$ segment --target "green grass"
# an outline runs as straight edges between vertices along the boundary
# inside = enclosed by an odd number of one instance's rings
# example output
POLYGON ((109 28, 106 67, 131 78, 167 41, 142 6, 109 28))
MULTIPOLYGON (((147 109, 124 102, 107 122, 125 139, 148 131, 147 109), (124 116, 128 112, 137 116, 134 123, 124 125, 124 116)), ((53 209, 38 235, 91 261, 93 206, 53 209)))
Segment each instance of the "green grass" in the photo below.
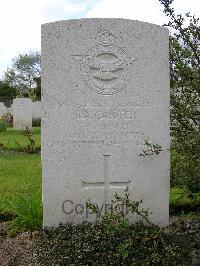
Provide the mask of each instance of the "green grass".
POLYGON ((34 195, 39 192, 41 194, 41 159, 39 155, 23 154, 8 154, 4 153, 0 155, 0 211, 3 211, 5 202, 11 199, 19 194, 28 195, 34 195))
POLYGON ((4 214, 3 217, 7 213, 16 215, 16 218, 9 222, 8 232, 10 236, 14 236, 17 232, 25 230, 32 231, 36 230, 37 228, 41 228, 42 222, 42 208, 41 185, 41 159, 39 155, 23 154, 11 154, 4 151, 0 156, 0 213, 4 214))
MULTIPOLYGON (((26 148, 29 143, 27 139, 24 137, 23 132, 19 130, 15 130, 12 128, 7 128, 7 131, 5 132, 1 132, 0 135, 0 146, 4 145, 3 146, 4 151, 5 150, 20 151, 26 148), (19 145, 16 143, 17 141, 19 144, 19 145)), ((35 127, 30 131, 33 132, 33 138, 35 142, 35 148, 38 150, 41 146, 40 127, 35 127)))

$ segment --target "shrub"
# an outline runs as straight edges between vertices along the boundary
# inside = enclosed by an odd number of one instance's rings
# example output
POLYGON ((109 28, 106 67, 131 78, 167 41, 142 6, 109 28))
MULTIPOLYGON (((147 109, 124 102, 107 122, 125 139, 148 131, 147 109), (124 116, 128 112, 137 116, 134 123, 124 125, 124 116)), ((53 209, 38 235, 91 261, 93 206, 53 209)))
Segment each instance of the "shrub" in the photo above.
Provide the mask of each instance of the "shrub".
POLYGON ((27 145, 25 149, 23 149, 18 141, 15 141, 15 142, 19 148, 19 149, 24 151, 25 152, 32 154, 36 153, 36 151, 37 153, 39 149, 35 147, 35 141, 33 137, 33 132, 29 130, 29 129, 27 126, 25 130, 23 130, 23 135, 26 139, 28 141, 27 145))
POLYGON ((169 233, 169 229, 161 228, 151 224, 148 220, 147 211, 141 209, 139 201, 130 201, 128 197, 128 193, 126 193, 124 198, 116 196, 115 201, 120 205, 125 205, 132 214, 136 214, 145 219, 145 223, 139 222, 132 224, 121 211, 111 209, 109 212, 102 216, 96 206, 87 202, 87 207, 91 209, 97 216, 97 221, 93 224, 86 222, 77 226, 70 224, 61 225, 57 228, 45 229, 43 238, 36 240, 34 251, 36 261, 41 263, 41 265, 187 265, 191 262, 190 249, 190 240, 187 235, 179 236, 172 232, 169 233))
POLYGON ((200 159, 196 159, 192 157, 188 156, 184 153, 178 152, 175 150, 171 150, 171 165, 170 169, 171 173, 171 186, 180 186, 185 188, 186 187, 188 191, 189 192, 194 193, 198 193, 200 190, 200 159))
POLYGON ((34 141, 32 132, 30 131, 28 127, 27 126, 25 130, 23 130, 23 134, 26 139, 28 140, 27 151, 30 153, 34 153, 35 151, 35 141, 34 141))
POLYGON ((173 0, 159 0, 164 8, 164 12, 169 18, 167 25, 171 30, 170 37, 170 77, 171 107, 171 123, 172 149, 176 151, 177 158, 173 158, 172 171, 176 179, 186 186, 191 193, 195 193, 200 190, 200 155, 200 135, 199 112, 200 92, 199 87, 200 73, 199 68, 200 60, 199 41, 200 37, 199 24, 199 18, 195 17, 188 13, 182 14, 177 14, 173 7, 173 0))

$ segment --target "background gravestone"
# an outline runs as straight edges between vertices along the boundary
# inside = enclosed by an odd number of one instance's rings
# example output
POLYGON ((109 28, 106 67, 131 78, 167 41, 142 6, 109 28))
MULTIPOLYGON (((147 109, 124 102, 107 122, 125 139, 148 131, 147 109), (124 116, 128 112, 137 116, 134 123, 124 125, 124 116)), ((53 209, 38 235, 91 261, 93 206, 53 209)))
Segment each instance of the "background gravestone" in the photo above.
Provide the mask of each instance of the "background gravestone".
POLYGON ((39 101, 35 101, 37 102, 32 102, 32 115, 33 119, 40 119, 41 117, 41 102, 39 101))
POLYGON ((3 105, 5 104, 0 102, 0 116, 2 116, 6 114, 7 113, 7 109, 5 105, 3 105))
POLYGON ((14 128, 19 130, 23 129, 24 130, 27 126, 30 130, 32 127, 32 100, 28 98, 17 98, 13 100, 13 104, 12 108, 13 112, 13 126, 14 128))
POLYGON ((42 26, 42 88, 43 92, 42 147, 43 175, 43 194, 44 226, 53 226, 65 221, 79 222, 93 219, 92 215, 88 216, 82 204, 88 199, 102 207, 109 203, 115 193, 123 194, 124 189, 128 186, 131 198, 136 200, 143 199, 143 207, 148 208, 151 213, 150 218, 154 223, 161 225, 168 225, 169 205, 169 82, 168 30, 163 27, 143 22, 120 19, 80 19, 50 23, 42 26), (147 148, 145 144, 146 139, 153 144, 161 144, 162 150, 159 154, 141 156, 147 148))

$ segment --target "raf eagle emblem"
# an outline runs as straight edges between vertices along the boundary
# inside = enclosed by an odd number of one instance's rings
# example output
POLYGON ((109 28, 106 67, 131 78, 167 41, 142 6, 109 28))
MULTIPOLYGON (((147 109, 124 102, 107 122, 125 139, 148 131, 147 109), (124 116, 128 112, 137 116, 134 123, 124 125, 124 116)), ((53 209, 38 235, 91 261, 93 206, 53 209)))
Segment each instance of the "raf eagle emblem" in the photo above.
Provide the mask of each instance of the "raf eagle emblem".
POLYGON ((115 75, 115 71, 120 70, 122 70, 129 65, 131 65, 135 60, 123 58, 124 59, 118 59, 113 62, 102 62, 96 57, 94 57, 90 55, 82 55, 78 56, 74 56, 74 59, 82 65, 84 66, 88 66, 90 69, 94 69, 98 70, 98 72, 94 74, 94 77, 100 80, 105 80, 103 81, 112 80, 118 77, 119 76, 115 75))
POLYGON ((108 95, 116 93, 121 91, 128 83, 130 76, 131 65, 137 60, 135 59, 129 58, 125 51, 119 47, 115 43, 115 38, 113 34, 106 30, 100 32, 97 36, 99 39, 99 44, 89 49, 85 55, 73 55, 72 58, 80 64, 83 78, 88 87, 94 91, 101 94, 108 95))

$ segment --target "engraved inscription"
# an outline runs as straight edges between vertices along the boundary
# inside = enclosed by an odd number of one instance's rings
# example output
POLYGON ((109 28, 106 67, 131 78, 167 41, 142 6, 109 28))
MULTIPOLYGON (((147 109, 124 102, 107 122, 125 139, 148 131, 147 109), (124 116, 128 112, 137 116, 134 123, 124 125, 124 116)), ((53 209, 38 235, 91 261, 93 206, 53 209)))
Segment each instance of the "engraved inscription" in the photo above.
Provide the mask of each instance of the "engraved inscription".
POLYGON ((110 31, 106 30, 101 30, 97 36, 99 43, 93 47, 88 50, 85 55, 75 55, 71 56, 81 65, 81 71, 83 79, 88 87, 93 91, 100 94, 105 95, 110 95, 118 93, 124 89, 128 84, 130 79, 131 73, 131 66, 137 59, 130 58, 127 54, 123 49, 116 45, 116 39, 114 35, 110 31))
POLYGON ((128 149, 137 147, 143 145, 145 134, 143 128, 140 126, 137 108, 133 107, 133 105, 129 102, 121 102, 115 103, 110 101, 102 102, 86 101, 81 107, 81 103, 78 108, 74 108, 72 112, 73 122, 71 125, 70 135, 69 136, 71 145, 76 149, 79 149, 84 147, 93 148, 104 148, 113 147, 113 148, 121 146, 128 149))
POLYGON ((74 123, 71 130, 70 135, 70 141, 73 147, 77 149, 86 146, 91 147, 98 147, 96 148, 104 147, 129 146, 127 147, 134 146, 140 146, 143 144, 145 137, 145 133, 137 125, 137 129, 132 122, 131 123, 124 121, 111 122, 107 121, 96 122, 90 121, 92 122, 87 122, 83 121, 82 123, 74 123))
POLYGON ((76 110, 74 114, 74 119, 79 120, 86 120, 84 119, 91 120, 122 120, 120 119, 127 120, 132 120, 135 118, 135 114, 134 109, 130 108, 102 108, 84 107, 76 110))

